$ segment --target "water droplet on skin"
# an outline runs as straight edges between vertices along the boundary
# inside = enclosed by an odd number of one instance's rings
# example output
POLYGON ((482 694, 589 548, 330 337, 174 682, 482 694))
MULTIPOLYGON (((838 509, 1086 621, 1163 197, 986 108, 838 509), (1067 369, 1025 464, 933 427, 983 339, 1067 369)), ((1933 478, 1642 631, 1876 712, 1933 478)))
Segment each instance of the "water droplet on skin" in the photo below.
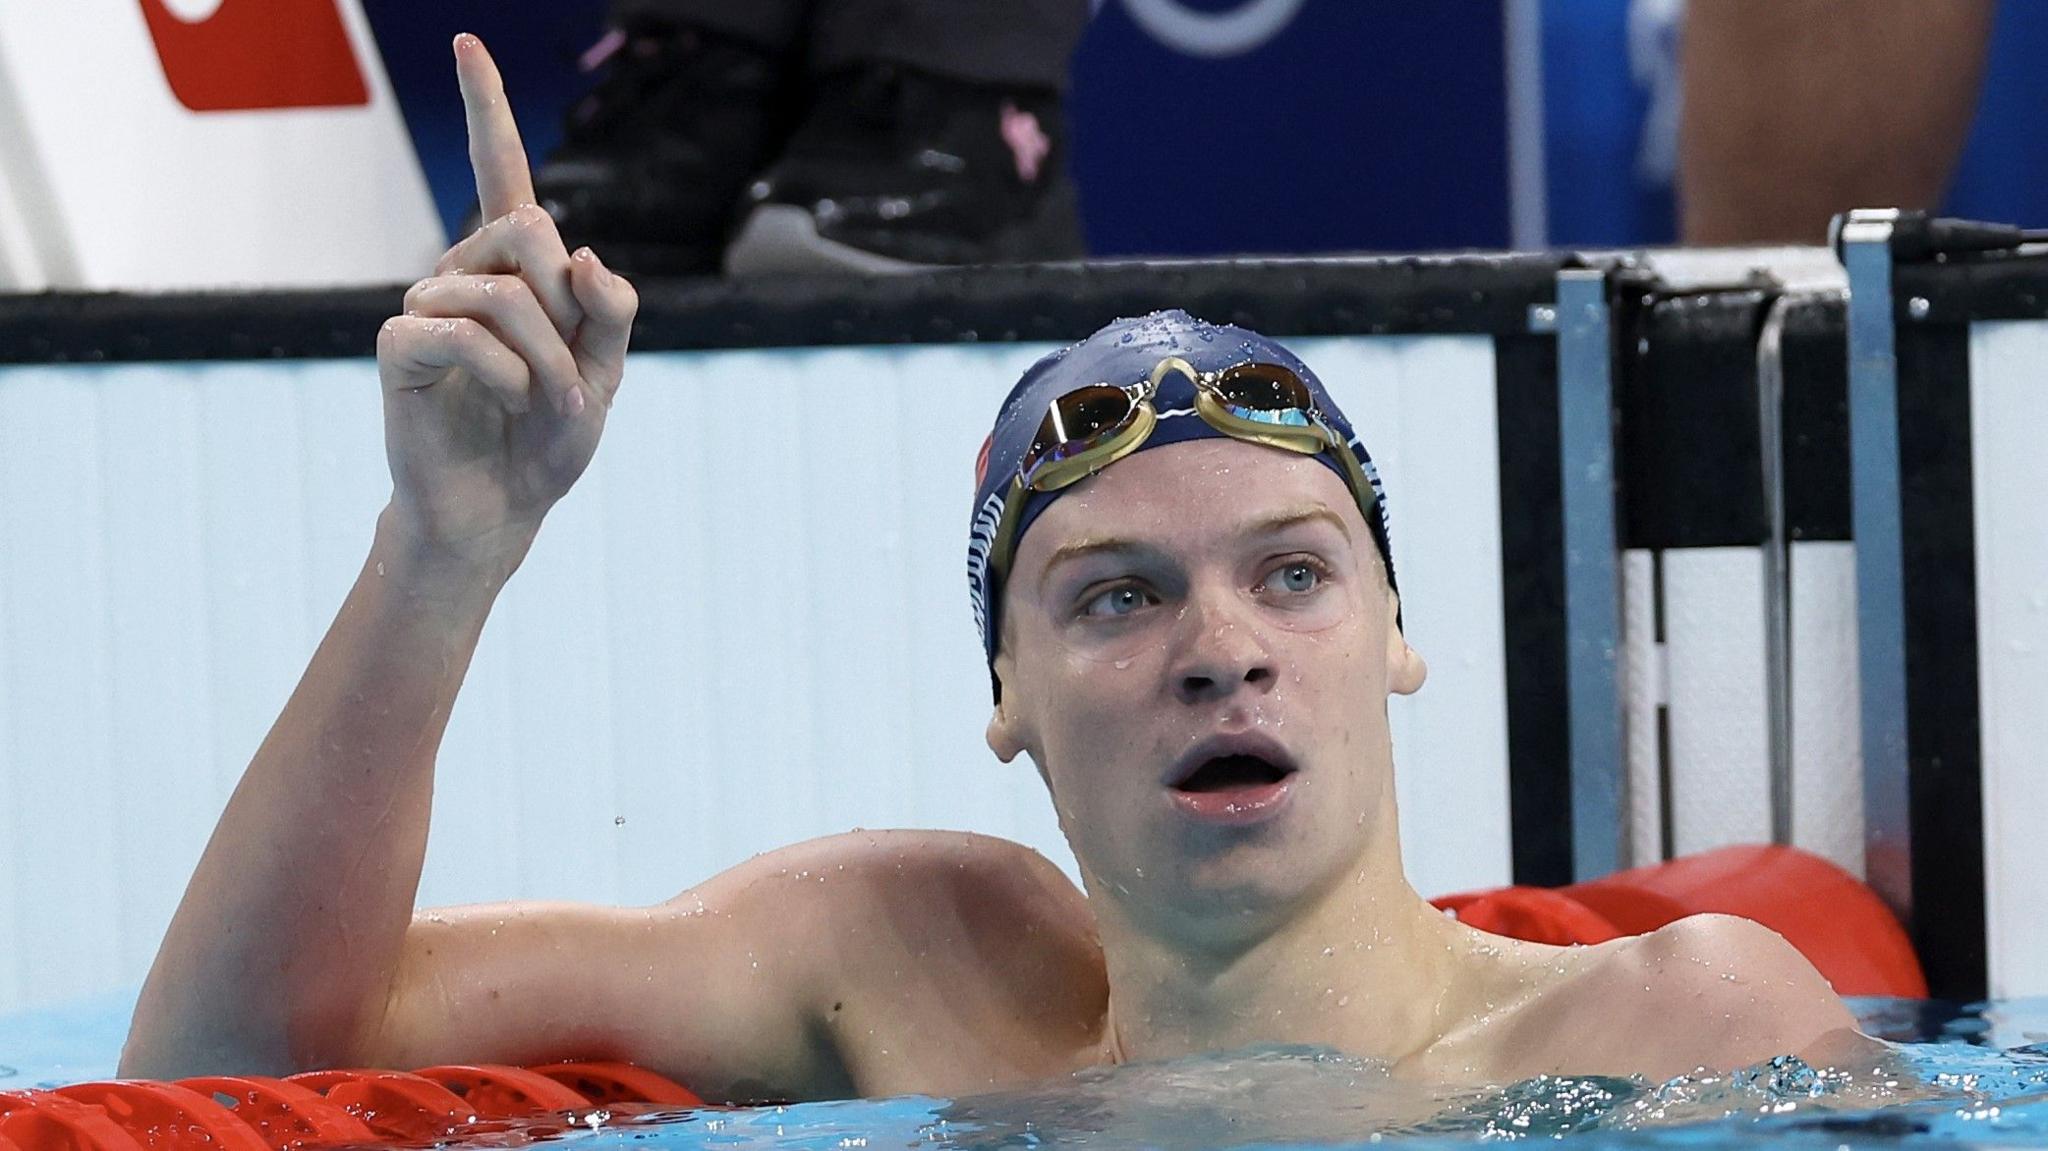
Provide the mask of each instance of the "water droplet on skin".
POLYGON ((1125 658, 1114 661, 1114 667, 1118 670, 1127 670, 1134 662, 1134 658, 1125 658))
POLYGON ((380 561, 375 566, 376 573, 380 578, 386 575, 386 568, 384 562, 380 561))

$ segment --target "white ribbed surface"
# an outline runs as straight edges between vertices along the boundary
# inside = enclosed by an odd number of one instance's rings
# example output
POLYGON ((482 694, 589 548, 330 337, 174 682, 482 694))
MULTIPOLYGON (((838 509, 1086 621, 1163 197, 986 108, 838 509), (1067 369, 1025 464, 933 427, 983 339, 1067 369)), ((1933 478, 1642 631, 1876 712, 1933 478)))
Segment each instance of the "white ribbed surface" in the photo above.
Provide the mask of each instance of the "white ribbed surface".
POLYGON ((1621 567, 1623 606, 1623 695, 1627 773, 1627 838, 1630 853, 1623 865, 1636 866, 1657 862, 1667 857, 1662 824, 1663 766, 1656 725, 1665 700, 1663 645, 1656 639, 1655 618, 1658 593, 1654 553, 1646 549, 1625 550, 1621 567))
POLYGON ((1860 743, 1854 544, 1845 542, 1812 541, 1791 544, 1789 565, 1792 710, 1792 788, 1794 844, 1827 858, 1859 878, 1864 874, 1863 782, 1860 743))
MULTIPOLYGON (((855 826, 951 825, 1013 837, 1070 863, 1033 770, 998 764, 982 745, 988 690, 965 599, 964 532, 973 457, 999 397, 1037 347, 955 346, 638 356, 595 466, 555 514, 491 619, 445 741, 423 901, 542 896, 651 902, 774 844, 855 826), (743 391, 820 418, 733 421, 702 397, 743 391)), ((358 569, 388 488, 373 367, 355 362, 0 369, 0 1012, 139 981, 225 796, 288 695, 358 569)), ((1412 878, 1425 893, 1507 882, 1509 860, 1491 341, 1463 338, 1298 340, 1375 450, 1389 485, 1410 636, 1433 662, 1429 687, 1394 708, 1404 835, 1412 878)))
MULTIPOLYGON (((1765 713, 1761 551, 1751 548, 1665 550, 1663 587, 1657 588, 1650 551, 1627 551, 1623 563, 1624 622, 1632 864, 1736 843, 1768 842, 1771 834, 1768 738, 1765 713), (1671 780, 1674 845, 1662 844, 1660 778, 1667 769, 1671 780), (1671 764, 1662 765, 1655 727, 1660 707, 1669 707, 1671 764), (1662 595, 1667 643, 1654 643, 1654 609, 1662 595)), ((1861 876, 1863 823, 1856 667, 1853 545, 1841 542, 1794 542, 1790 550, 1793 842, 1861 876)))
POLYGON ((1672 854, 1685 855, 1731 844, 1770 841, 1761 551, 1755 548, 1692 548, 1662 552, 1672 795, 1672 854))
POLYGON ((2048 440, 2048 389, 2044 389, 2041 365, 2048 360, 2048 323, 1974 324, 1971 335, 1971 402, 1976 580, 1988 960, 1992 996, 2048 995, 2048 869, 2041 850, 2048 814, 2048 501, 2048 461, 2041 448, 2048 440))

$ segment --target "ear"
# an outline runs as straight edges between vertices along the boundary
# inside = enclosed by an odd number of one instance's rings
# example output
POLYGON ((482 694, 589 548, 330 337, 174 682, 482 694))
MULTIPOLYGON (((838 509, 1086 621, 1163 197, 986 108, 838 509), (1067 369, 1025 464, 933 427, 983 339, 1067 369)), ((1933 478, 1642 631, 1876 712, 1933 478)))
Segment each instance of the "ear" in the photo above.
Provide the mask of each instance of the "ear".
POLYGON ((1408 645, 1399 625, 1399 598, 1397 592, 1387 589, 1387 683, 1390 692, 1404 695, 1413 694, 1421 688, 1427 676, 1427 664, 1421 655, 1408 645))
POLYGON ((1020 724, 1013 707, 1007 708, 999 700, 994 706, 985 734, 988 746, 1001 762, 1010 764, 1025 748, 1020 724))

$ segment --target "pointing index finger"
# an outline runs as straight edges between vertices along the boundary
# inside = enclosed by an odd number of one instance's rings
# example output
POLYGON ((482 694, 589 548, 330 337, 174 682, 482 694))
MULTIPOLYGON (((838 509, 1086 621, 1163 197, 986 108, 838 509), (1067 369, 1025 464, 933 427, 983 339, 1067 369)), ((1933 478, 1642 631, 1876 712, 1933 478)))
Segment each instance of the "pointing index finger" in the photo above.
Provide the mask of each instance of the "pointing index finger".
POLYGON ((484 222, 501 217, 519 205, 535 202, 528 161, 496 65, 480 40, 466 32, 456 37, 454 43, 458 80, 464 101, 470 156, 484 222))

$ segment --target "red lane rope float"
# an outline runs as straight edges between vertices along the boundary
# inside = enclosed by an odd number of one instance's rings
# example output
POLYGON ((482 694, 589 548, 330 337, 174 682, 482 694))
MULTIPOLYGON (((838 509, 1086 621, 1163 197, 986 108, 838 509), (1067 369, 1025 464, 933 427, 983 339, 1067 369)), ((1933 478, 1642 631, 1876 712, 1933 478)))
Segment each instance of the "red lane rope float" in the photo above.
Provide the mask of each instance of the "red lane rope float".
POLYGON ((624 1063, 566 1062, 531 1068, 533 1072, 567 1086, 598 1105, 632 1102, 641 1102, 692 1107, 705 1106, 704 1100, 686 1088, 643 1068, 624 1063))
POLYGON ((408 1072, 332 1070, 292 1075, 287 1081, 314 1091, 370 1127, 380 1137, 405 1141, 435 1141, 454 1135, 477 1116, 469 1104, 438 1084, 408 1072))
POLYGON ((255 1131, 209 1097, 171 1082, 113 1081, 70 1085, 56 1089, 55 1094, 100 1108, 141 1145, 154 1151, 173 1151, 196 1146, 217 1148, 221 1151, 271 1151, 255 1131))
POLYGON ((179 1085, 208 1096, 257 1132, 267 1146, 277 1151, 304 1146, 374 1141, 376 1134, 356 1116, 307 1087, 275 1078, 251 1076, 238 1077, 218 1076, 178 1080, 179 1085))
POLYGON ((1827 860, 1792 847, 1759 845, 1728 847, 1629 870, 1554 890, 1518 886, 1442 897, 1432 902, 1474 928, 1514 938, 1554 944, 1591 943, 1652 931, 1692 913, 1715 912, 1747 917, 1777 932, 1802 953, 1841 995, 1925 998, 1928 987, 1909 937, 1873 890, 1827 860))
POLYGON ((621 1063, 562 1063, 535 1070, 493 1065, 451 1065, 424 1069, 419 1075, 388 1071, 320 1071, 279 1079, 257 1076, 207 1076, 173 1082, 105 1081, 23 1092, 0 1092, 0 1151, 278 1151, 361 1144, 382 1140, 435 1142, 503 1129, 505 1122, 628 1102, 699 1106, 701 1099, 655 1072, 621 1063))
POLYGON ((141 1145, 100 1109, 46 1092, 0 1093, 0 1136, 15 1142, 24 1151, 141 1151, 141 1145))
POLYGON ((444 1065, 420 1069, 418 1075, 441 1085, 467 1102, 479 1118, 509 1118, 538 1112, 572 1110, 591 1106, 592 1101, 571 1088, 550 1078, 522 1068, 491 1065, 444 1065))

